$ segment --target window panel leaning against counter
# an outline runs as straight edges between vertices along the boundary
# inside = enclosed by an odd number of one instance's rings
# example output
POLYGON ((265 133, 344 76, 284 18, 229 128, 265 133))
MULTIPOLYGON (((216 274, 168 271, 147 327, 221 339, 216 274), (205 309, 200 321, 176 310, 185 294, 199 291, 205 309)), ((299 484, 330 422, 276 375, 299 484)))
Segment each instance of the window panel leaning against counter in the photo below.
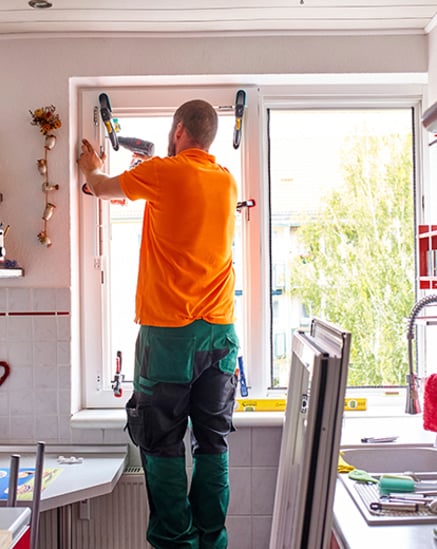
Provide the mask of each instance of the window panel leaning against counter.
POLYGON ((235 370, 239 344, 234 325, 234 273, 232 263, 232 249, 237 201, 237 185, 232 175, 215 161, 209 150, 217 132, 218 118, 214 108, 204 100, 192 100, 180 106, 175 112, 169 136, 168 157, 154 157, 115 177, 102 173, 103 161, 85 138, 78 164, 93 195, 105 199, 121 198, 146 199, 136 295, 136 322, 140 325, 136 346, 134 382, 134 393, 127 404, 128 426, 131 437, 139 447, 146 479, 150 508, 147 539, 155 549, 191 548, 200 549, 224 549, 228 546, 225 521, 229 498, 227 435, 233 430, 232 421, 236 385, 235 370), (192 425, 193 469, 191 487, 187 494, 184 439, 189 417, 192 425))

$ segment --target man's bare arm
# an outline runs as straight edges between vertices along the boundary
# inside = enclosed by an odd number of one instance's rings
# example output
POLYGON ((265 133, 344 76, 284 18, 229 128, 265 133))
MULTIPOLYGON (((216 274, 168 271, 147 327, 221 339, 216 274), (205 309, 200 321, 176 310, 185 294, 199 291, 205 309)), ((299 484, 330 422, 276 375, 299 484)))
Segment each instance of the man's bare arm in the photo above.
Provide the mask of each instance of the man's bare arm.
POLYGON ((121 188, 120 180, 119 176, 111 177, 106 174, 102 171, 105 156, 100 157, 87 139, 82 139, 81 154, 78 160, 78 164, 79 168, 85 177, 88 189, 94 195, 99 198, 105 199, 124 198, 125 196, 121 188))

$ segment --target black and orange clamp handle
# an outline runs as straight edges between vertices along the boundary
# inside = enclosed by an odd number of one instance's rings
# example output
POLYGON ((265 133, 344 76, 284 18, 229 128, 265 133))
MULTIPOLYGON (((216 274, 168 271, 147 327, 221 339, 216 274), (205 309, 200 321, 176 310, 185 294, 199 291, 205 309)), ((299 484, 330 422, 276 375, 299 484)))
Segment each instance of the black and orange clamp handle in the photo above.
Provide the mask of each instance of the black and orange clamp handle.
POLYGON ((118 139, 115 128, 113 122, 112 112, 112 108, 110 103, 109 96, 105 93, 101 93, 99 96, 100 114, 106 128, 106 130, 112 146, 116 152, 119 148, 119 144, 118 139))
POLYGON ((233 145, 234 149, 238 149, 241 143, 242 129, 243 117, 245 108, 246 98, 246 92, 241 89, 237 91, 235 102, 235 122, 233 138, 233 145))
POLYGON ((121 397, 123 392, 122 388, 122 384, 125 376, 121 373, 122 367, 122 352, 117 350, 116 359, 116 371, 114 377, 112 381, 112 389, 115 397, 121 397))

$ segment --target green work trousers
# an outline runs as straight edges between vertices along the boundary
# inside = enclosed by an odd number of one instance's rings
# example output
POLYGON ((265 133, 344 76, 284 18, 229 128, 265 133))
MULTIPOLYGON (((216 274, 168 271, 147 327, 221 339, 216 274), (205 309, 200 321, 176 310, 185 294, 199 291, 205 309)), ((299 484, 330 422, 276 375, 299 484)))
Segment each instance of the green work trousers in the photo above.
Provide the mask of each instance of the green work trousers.
POLYGON ((135 392, 126 406, 129 433, 132 439, 140 448, 149 501, 150 515, 147 537, 154 549, 227 549, 227 536, 225 521, 229 500, 228 453, 227 436, 233 430, 232 421, 237 380, 235 374, 238 351, 238 341, 233 325, 215 325, 200 320, 181 328, 162 328, 142 326, 137 339, 134 385, 135 392), (186 472, 184 438, 189 420, 191 428, 191 446, 193 465, 190 484, 186 472))

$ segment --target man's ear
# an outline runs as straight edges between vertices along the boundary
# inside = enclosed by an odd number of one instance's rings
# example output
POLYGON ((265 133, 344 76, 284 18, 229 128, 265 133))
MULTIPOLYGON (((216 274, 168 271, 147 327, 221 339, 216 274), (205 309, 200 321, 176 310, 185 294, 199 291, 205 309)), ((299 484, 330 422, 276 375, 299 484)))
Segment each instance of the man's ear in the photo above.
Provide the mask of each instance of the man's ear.
POLYGON ((179 139, 181 136, 184 130, 184 126, 183 126, 182 122, 178 122, 178 123, 175 130, 174 136, 179 139))

